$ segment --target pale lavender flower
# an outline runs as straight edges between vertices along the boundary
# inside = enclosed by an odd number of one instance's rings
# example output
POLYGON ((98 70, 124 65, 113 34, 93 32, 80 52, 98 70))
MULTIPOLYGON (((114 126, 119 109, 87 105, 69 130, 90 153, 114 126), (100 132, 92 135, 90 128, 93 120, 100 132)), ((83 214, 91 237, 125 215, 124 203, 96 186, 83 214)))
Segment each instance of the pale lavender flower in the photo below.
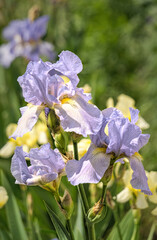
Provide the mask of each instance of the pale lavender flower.
POLYGON ((53 60, 55 55, 53 49, 53 45, 47 42, 43 41, 41 41, 41 37, 43 37, 46 33, 47 25, 49 18, 48 16, 43 16, 33 21, 28 20, 30 19, 18 20, 12 21, 3 31, 3 37, 8 41, 10 41, 6 44, 3 44, 0 48, 0 64, 4 66, 5 67, 9 67, 11 63, 16 57, 23 56, 27 58, 29 60, 38 60, 40 55, 41 56, 47 56, 49 60, 53 60))
POLYGON ((25 153, 22 148, 23 147, 16 147, 14 155, 12 159, 11 168, 11 172, 14 177, 15 177, 16 181, 17 184, 32 185, 44 185, 54 180, 63 172, 65 165, 65 164, 61 155, 58 150, 59 149, 52 150, 49 143, 44 145, 40 148, 37 148, 31 149, 29 153, 25 153), (29 158, 30 160, 31 165, 28 167, 26 162, 25 157, 29 158))
POLYGON ((18 78, 18 82, 22 88, 23 95, 26 102, 33 104, 34 105, 23 109, 23 114, 18 123, 17 129, 11 137, 15 138, 18 137, 23 136, 23 134, 31 130, 36 122, 41 111, 47 107, 50 109, 54 109, 56 114, 60 119, 61 125, 65 131, 72 132, 86 136, 89 134, 96 134, 99 130, 101 126, 102 120, 102 112, 94 105, 87 102, 91 99, 90 94, 84 93, 83 89, 75 87, 77 83, 78 79, 77 75, 82 69, 82 64, 80 59, 73 53, 69 51, 64 51, 59 55, 60 59, 56 64, 52 64, 48 62, 44 62, 40 60, 36 62, 30 62, 24 75, 18 78))
POLYGON ((104 119, 103 120, 102 126, 99 131, 95 136, 91 136, 92 143, 87 152, 84 156, 80 161, 71 160, 67 163, 66 168, 67 176, 72 185, 77 185, 81 183, 98 183, 104 175, 110 164, 111 159, 117 162, 119 161, 123 163, 124 157, 128 158, 131 167, 133 172, 131 183, 134 188, 139 189, 146 194, 151 194, 147 182, 147 178, 142 164, 138 154, 136 153, 149 141, 149 134, 142 134, 142 133, 139 127, 135 125, 135 124, 138 119, 138 115, 139 111, 134 109, 130 108, 131 118, 131 122, 126 118, 124 118, 121 112, 113 108, 110 108, 102 111, 104 119), (108 128, 108 134, 105 133, 105 128, 108 128))

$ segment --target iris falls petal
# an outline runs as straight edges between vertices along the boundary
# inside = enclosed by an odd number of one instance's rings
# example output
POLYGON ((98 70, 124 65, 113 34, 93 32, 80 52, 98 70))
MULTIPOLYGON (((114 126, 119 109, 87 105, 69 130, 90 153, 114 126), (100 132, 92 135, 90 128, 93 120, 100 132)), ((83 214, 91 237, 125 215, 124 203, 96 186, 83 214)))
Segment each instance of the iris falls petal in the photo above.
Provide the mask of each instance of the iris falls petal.
POLYGON ((108 168, 110 164, 110 160, 111 156, 110 154, 106 154, 104 148, 98 148, 93 144, 91 144, 86 154, 79 161, 75 160, 69 160, 66 166, 66 171, 69 182, 70 181, 72 185, 77 185, 83 183, 98 183, 101 179, 108 168))
POLYGON ((30 106, 28 107, 24 107, 20 109, 22 113, 22 117, 19 119, 17 128, 14 133, 9 137, 12 138, 16 139, 17 137, 21 137, 26 133, 32 130, 33 127, 36 123, 41 112, 44 108, 43 106, 30 106))

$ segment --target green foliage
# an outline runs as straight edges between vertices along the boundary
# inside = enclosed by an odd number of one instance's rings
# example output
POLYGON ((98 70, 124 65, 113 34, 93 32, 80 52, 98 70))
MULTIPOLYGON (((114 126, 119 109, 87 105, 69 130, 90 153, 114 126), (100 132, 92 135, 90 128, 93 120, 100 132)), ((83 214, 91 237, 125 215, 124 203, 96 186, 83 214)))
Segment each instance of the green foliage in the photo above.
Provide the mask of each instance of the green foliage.
MULTIPOLYGON (((129 210, 129 211, 119 223, 118 222, 122 236, 122 239, 125 240, 131 240, 132 234, 133 234, 134 226, 132 211, 133 210, 129 210)), ((108 240, 115 240, 119 239, 119 235, 117 229, 117 228, 115 225, 114 227, 107 239, 108 240)))
MULTIPOLYGON (((11 233, 12 239, 16 239, 19 240, 23 239, 24 240, 28 240, 28 239, 23 222, 22 221, 22 220, 16 199, 8 182, 3 172, 1 170, 1 178, 2 184, 6 189, 8 193, 9 197, 8 203, 7 203, 6 207, 6 211, 9 227, 11 233)), ((3 234, 2 232, 1 234, 3 234)))
POLYGON ((50 208, 47 204, 46 202, 45 205, 48 212, 52 222, 55 228, 57 234, 59 238, 59 240, 70 240, 70 237, 66 229, 55 213, 50 208))
MULTIPOLYGON (((105 0, 85 0, 74 1, 72 0, 33 0, 29 1, 13 0, 0 0, 0 31, 12 20, 26 18, 28 11, 34 4, 38 4, 41 9, 41 15, 48 14, 50 18, 48 29, 45 40, 53 43, 57 54, 66 49, 73 51, 80 57, 84 65, 84 69, 80 75, 80 87, 87 83, 92 87, 93 102, 101 109, 105 109, 107 97, 113 97, 115 101, 117 96, 122 93, 126 94, 132 97, 136 100, 136 105, 140 110, 141 114, 150 125, 150 129, 146 132, 151 134, 150 142, 142 152, 144 159, 144 164, 147 170, 157 170, 157 150, 156 146, 157 138, 157 113, 156 109, 157 95, 156 81, 157 75, 157 0, 105 0)), ((19 108, 24 105, 21 90, 17 81, 18 76, 22 75, 25 71, 28 62, 24 59, 20 58, 14 61, 9 69, 5 69, 0 66, 0 131, 1 135, 0 140, 0 148, 7 142, 5 130, 8 124, 13 122, 17 122, 20 115, 19 108)), ((0 239, 28 239, 26 234, 25 219, 29 217, 25 208, 22 196, 23 192, 14 184, 12 178, 7 179, 2 172, 1 177, 3 186, 5 186, 9 194, 9 200, 6 206, 0 210, 0 239)), ((33 231, 37 239, 47 240, 55 237, 55 230, 51 228, 51 222, 45 213, 45 209, 43 205, 43 199, 50 205, 52 210, 48 210, 54 225, 59 234, 63 234, 65 240, 68 237, 61 226, 56 217, 55 213, 61 218, 58 207, 50 193, 38 188, 33 188, 29 190, 32 196, 33 206, 34 211, 31 221, 33 231)), ((81 239, 85 239, 84 227, 84 222, 79 203, 74 213, 75 231, 76 240, 81 239)), ((108 210, 105 222, 101 222, 95 226, 98 239, 106 237, 114 222, 112 218, 111 210, 108 210)), ((129 211, 120 223, 120 225, 124 239, 129 240, 133 229, 133 221, 131 211, 129 211)), ((0 167, 8 175, 10 163, 10 159, 0 159, 0 167)), ((73 187, 63 179, 63 183, 69 189, 72 194, 72 198, 77 202, 77 194, 73 187)), ((108 237, 109 240, 118 239, 116 227, 114 227, 108 237)), ((0 44, 5 42, 1 34, 0 39, 0 44)), ((68 141, 66 135, 62 141, 68 141)), ((140 239, 144 239, 142 233, 140 239)), ((152 234, 148 235, 152 240, 152 234)), ((127 210, 124 208, 123 213, 127 210)))

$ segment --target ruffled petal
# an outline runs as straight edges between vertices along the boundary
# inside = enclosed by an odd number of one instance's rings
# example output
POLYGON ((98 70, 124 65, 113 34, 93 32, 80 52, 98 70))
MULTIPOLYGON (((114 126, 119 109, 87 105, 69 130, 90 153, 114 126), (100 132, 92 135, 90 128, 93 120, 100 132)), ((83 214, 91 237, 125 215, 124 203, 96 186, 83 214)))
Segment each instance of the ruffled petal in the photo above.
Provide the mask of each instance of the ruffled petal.
POLYGON ((76 96, 69 99, 63 99, 62 104, 63 105, 56 105, 54 106, 56 113, 60 118, 61 124, 64 130, 68 132, 75 132, 75 133, 83 135, 85 137, 89 134, 96 134, 99 130, 101 126, 102 120, 102 114, 100 110, 94 105, 87 102, 82 98, 80 96, 76 96))
POLYGON ((140 159, 134 154, 134 155, 128 158, 130 162, 130 165, 133 171, 132 178, 131 182, 130 182, 133 188, 137 189, 141 189, 141 193, 142 192, 148 195, 152 195, 152 193, 149 188, 148 185, 147 180, 149 179, 146 176, 144 168, 140 159))
POLYGON ((32 176, 29 172, 25 159, 25 157, 24 153, 22 149, 22 147, 16 147, 14 155, 12 159, 11 168, 11 172, 14 177, 15 177, 16 181, 16 183, 21 184, 26 184, 27 179, 32 177, 32 176))
POLYGON ((73 53, 67 50, 68 51, 62 51, 60 55, 59 56, 60 60, 53 64, 52 65, 52 69, 50 72, 50 75, 52 75, 54 71, 52 70, 55 70, 57 71, 59 75, 64 75, 70 78, 70 79, 76 87, 77 83, 78 85, 79 80, 78 76, 76 75, 82 71, 83 67, 82 63, 79 57, 73 53))
POLYGON ((120 155, 121 154, 125 154, 126 156, 130 156, 139 151, 140 147, 141 148, 148 142, 149 138, 149 134, 142 134, 140 128, 134 124, 130 122, 127 118, 118 118, 114 120, 111 120, 108 124, 109 140, 109 144, 107 149, 107 153, 114 152, 116 156, 120 155))
POLYGON ((39 148, 32 148, 29 153, 28 156, 30 159, 31 165, 34 166, 41 166, 41 168, 46 166, 46 167, 50 169, 51 172, 61 172, 61 171, 65 166, 65 164, 61 155, 58 149, 53 150, 48 142, 47 144, 43 145, 39 148))
POLYGON ((33 127, 37 121, 39 116, 41 112, 44 108, 43 106, 30 106, 28 107, 24 107, 20 109, 22 113, 22 117, 19 119, 17 129, 16 127, 16 131, 8 138, 12 138, 16 139, 17 137, 21 137, 26 133, 32 130, 33 127))
POLYGON ((109 138, 106 134, 105 132, 105 128, 109 122, 110 120, 115 119, 119 117, 123 117, 122 113, 118 110, 115 108, 107 108, 102 111, 103 117, 103 119, 101 127, 99 131, 96 135, 91 135, 90 137, 92 141, 97 147, 101 147, 109 143, 109 138))
POLYGON ((81 160, 77 161, 77 160, 69 160, 66 166, 66 171, 68 179, 71 183, 73 185, 77 185, 83 183, 98 183, 101 179, 108 168, 110 164, 110 160, 111 156, 110 154, 106 154, 104 148, 98 148, 93 144, 91 144, 90 149, 89 147, 88 151, 81 160))
POLYGON ((62 51, 59 56, 59 61, 55 63, 55 69, 63 73, 65 74, 63 75, 71 75, 71 73, 76 74, 80 73, 82 71, 83 67, 82 63, 79 57, 73 53, 67 50, 66 51, 62 51))

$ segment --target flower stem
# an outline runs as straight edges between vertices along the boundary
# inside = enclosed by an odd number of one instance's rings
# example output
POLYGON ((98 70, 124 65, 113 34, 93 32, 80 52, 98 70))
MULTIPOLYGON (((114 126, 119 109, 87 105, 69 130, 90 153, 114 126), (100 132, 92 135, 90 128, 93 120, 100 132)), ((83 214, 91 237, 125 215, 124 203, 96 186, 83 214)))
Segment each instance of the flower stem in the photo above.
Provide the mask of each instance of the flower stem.
POLYGON ((90 224, 86 227, 88 227, 88 236, 89 240, 96 240, 95 231, 94 224, 90 224))
MULTIPOLYGON (((85 219, 87 218, 87 214, 89 209, 89 206, 85 191, 84 186, 81 184, 77 186, 78 190, 81 200, 83 208, 84 216, 85 214, 85 219)), ((88 240, 94 240, 96 239, 95 235, 95 231, 94 224, 90 223, 87 220, 86 222, 88 230, 88 240)), ((78 154, 78 150, 77 143, 76 141, 73 141, 74 155, 75 159, 78 160, 79 160, 78 154)))
POLYGON ((117 211, 117 205, 116 208, 113 212, 115 220, 118 233, 119 237, 120 240, 123 240, 120 227, 119 222, 119 217, 117 211))
POLYGON ((78 160, 79 160, 78 151, 77 142, 75 141, 73 141, 74 155, 75 159, 78 160))
POLYGON ((75 240, 72 228, 71 223, 69 218, 67 221, 67 228, 70 234, 71 240, 75 240))

